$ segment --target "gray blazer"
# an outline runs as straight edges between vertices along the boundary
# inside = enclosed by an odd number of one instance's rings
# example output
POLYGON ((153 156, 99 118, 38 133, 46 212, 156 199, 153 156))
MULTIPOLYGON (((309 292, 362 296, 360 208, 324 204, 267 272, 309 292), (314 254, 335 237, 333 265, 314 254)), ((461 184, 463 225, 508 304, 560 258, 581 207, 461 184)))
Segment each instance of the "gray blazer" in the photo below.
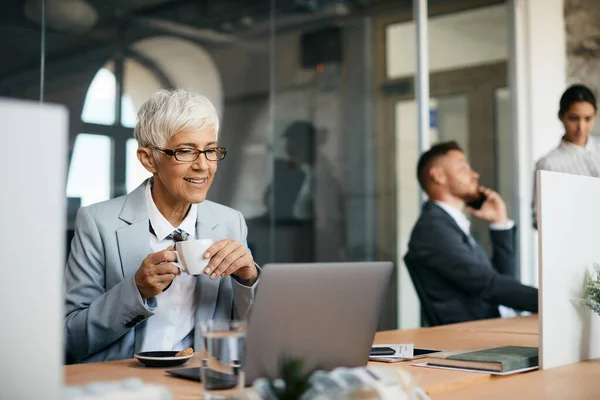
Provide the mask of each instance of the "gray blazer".
MULTIPOLYGON (((145 182, 130 194, 79 209, 76 219, 75 233, 65 271, 66 316, 64 329, 66 342, 67 362, 91 362, 130 358, 141 348, 147 319, 153 316, 158 303, 155 297, 150 298, 144 303, 135 283, 134 276, 146 256, 150 254, 148 217, 145 202, 145 182)), ((246 318, 253 302, 256 284, 252 287, 245 286, 230 277, 211 280, 205 275, 199 275, 196 286, 196 320, 246 318)), ((197 206, 196 238, 211 238, 215 241, 226 239, 236 240, 246 247, 247 227, 241 212, 209 201, 204 201, 197 206)))

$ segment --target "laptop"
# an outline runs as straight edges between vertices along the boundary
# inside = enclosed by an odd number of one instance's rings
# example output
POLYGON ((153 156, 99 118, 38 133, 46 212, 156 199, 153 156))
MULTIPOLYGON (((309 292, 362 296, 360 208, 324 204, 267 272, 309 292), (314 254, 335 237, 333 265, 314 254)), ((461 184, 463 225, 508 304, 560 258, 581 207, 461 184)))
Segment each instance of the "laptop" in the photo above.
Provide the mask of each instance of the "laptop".
MULTIPOLYGON (((337 367, 359 367, 367 364, 383 303, 391 277, 393 266, 392 262, 353 262, 345 263, 269 264, 263 266, 260 281, 248 323, 246 345, 246 384, 251 385, 255 379, 265 376, 279 378, 279 365, 281 356, 303 358, 305 373, 315 369, 331 370, 337 367)), ((172 374, 199 378, 199 368, 184 370, 171 370, 172 374)))

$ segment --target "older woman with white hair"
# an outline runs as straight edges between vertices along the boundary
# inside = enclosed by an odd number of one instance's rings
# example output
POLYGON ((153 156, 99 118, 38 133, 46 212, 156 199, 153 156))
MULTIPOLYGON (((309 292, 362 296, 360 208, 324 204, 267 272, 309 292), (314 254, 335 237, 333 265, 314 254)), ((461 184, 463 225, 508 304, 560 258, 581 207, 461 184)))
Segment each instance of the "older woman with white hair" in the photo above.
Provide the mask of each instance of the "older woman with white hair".
POLYGON ((195 320, 246 318, 252 303, 259 271, 246 244, 247 229, 245 220, 239 211, 205 200, 219 162, 226 156, 226 149, 217 143, 219 123, 215 108, 205 97, 182 90, 169 91, 161 90, 153 95, 139 110, 135 134, 139 146, 137 154, 139 160, 153 176, 127 195, 82 208, 77 213, 75 234, 65 272, 66 317, 65 322, 67 362, 89 362, 129 358, 142 351, 179 350, 193 346, 195 320), (210 260, 201 275, 188 275, 176 266, 175 242, 188 239, 212 239, 213 243, 203 256, 210 260))

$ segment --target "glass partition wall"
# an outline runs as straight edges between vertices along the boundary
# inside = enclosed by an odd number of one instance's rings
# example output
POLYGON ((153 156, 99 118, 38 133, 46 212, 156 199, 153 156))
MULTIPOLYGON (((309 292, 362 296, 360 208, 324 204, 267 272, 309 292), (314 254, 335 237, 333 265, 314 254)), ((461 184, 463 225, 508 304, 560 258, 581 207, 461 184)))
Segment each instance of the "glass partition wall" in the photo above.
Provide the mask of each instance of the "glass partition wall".
MULTIPOLYGON (((70 166, 66 182, 71 230, 76 208, 128 193, 150 176, 136 158, 137 144, 133 137, 137 109, 158 89, 186 88, 207 96, 217 108, 221 122, 219 140, 227 149, 208 198, 241 211, 249 227, 248 242, 257 263, 386 260, 396 263, 380 325, 381 330, 419 325, 419 306, 401 260, 420 205, 415 170, 419 153, 414 94, 415 36, 411 2, 398 0, 243 1, 225 0, 200 2, 168 0, 107 2, 99 0, 11 2, 0 15, 0 51, 8 55, 0 66, 0 96, 38 100, 42 88, 45 101, 64 104, 70 109, 70 166), (40 65, 42 45, 46 48, 44 69, 40 65), (45 10, 48 20, 41 19, 43 5, 57 9, 45 10), (78 13, 63 6, 76 3, 78 13), (42 72, 45 76, 43 88, 39 87, 42 72)), ((456 140, 463 146, 486 184, 500 188, 502 194, 512 198, 512 162, 508 126, 510 94, 506 88, 508 24, 504 1, 429 1, 429 24, 431 97, 431 141, 456 140)))

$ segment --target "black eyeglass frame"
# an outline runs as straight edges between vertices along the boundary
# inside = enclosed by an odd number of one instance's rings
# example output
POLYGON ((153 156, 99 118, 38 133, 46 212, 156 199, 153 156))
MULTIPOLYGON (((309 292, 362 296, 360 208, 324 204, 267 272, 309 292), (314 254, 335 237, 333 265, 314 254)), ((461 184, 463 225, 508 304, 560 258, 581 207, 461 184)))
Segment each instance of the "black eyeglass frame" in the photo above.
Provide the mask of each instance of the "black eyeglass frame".
POLYGON ((174 157, 177 161, 182 162, 195 162, 199 157, 201 153, 204 155, 207 161, 220 161, 224 159, 227 153, 226 148, 222 146, 217 146, 215 147, 210 147, 203 150, 189 148, 177 149, 173 150, 169 149, 165 149, 154 147, 152 147, 156 150, 163 152, 166 156, 174 157), (179 159, 177 155, 183 151, 188 152, 195 152, 196 156, 193 160, 183 160, 179 159), (215 156, 217 154, 217 159, 210 159, 208 154, 214 151, 215 156))

